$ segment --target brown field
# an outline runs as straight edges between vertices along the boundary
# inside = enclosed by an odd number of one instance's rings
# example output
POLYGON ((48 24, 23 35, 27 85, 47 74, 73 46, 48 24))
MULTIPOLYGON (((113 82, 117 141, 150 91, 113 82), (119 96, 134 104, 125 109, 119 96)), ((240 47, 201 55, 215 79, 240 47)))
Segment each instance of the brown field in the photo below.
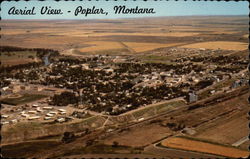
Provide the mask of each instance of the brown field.
POLYGON ((246 50, 248 48, 248 44, 247 43, 237 42, 220 41, 215 41, 217 42, 205 42, 192 44, 181 46, 183 48, 197 48, 214 49, 231 50, 237 50, 235 51, 246 50))
POLYGON ((169 37, 168 36, 178 37, 193 36, 199 35, 199 33, 191 32, 179 32, 163 33, 159 33, 155 32, 149 33, 139 33, 141 32, 133 33, 99 33, 83 32, 72 32, 74 33, 68 32, 70 33, 56 33, 51 35, 66 35, 71 36, 88 37, 96 37, 113 36, 165 36, 169 37))
POLYGON ((247 113, 249 110, 249 105, 247 99, 249 95, 248 93, 241 95, 223 102, 201 108, 183 112, 176 113, 172 113, 171 116, 166 118, 165 121, 168 122, 181 123, 186 125, 184 126, 193 128, 196 132, 192 137, 196 138, 196 137, 207 140, 224 144, 230 145, 236 142, 242 138, 248 135, 248 125, 247 113), (174 119, 169 119, 172 117, 174 119))
POLYGON ((239 32, 229 31, 215 31, 211 33, 214 34, 235 34, 239 32))
POLYGON ((15 59, 9 59, 11 60, 6 60, 2 61, 1 65, 6 65, 7 67, 7 65, 9 66, 16 65, 29 63, 34 61, 30 59, 21 59, 23 60, 15 59))
POLYGON ((157 49, 157 48, 172 47, 177 45, 181 45, 182 43, 163 44, 159 43, 145 43, 129 42, 124 42, 124 44, 128 46, 128 47, 132 49, 136 52, 141 52, 157 49))
POLYGON ((164 140, 160 143, 164 146, 172 148, 187 150, 191 151, 195 151, 212 154, 224 156, 229 157, 237 158, 241 157, 245 157, 249 156, 249 152, 231 147, 227 147, 227 146, 213 144, 200 141, 193 140, 185 138, 177 137, 173 137, 164 140))
MULTIPOLYGON (((78 50, 82 52, 86 52, 108 50, 125 49, 118 43, 120 42, 127 43, 128 47, 135 50, 134 52, 140 52, 152 50, 163 47, 170 47, 175 46, 175 44, 192 47, 186 44, 194 43, 195 48, 207 47, 211 49, 211 45, 217 47, 222 44, 220 43, 216 45, 210 43, 216 39, 223 42, 224 46, 220 49, 228 49, 239 50, 246 49, 246 45, 241 45, 241 43, 247 43, 247 39, 240 39, 243 35, 248 34, 248 17, 210 17, 206 16, 200 17, 171 17, 151 18, 129 19, 103 20, 76 21, 72 20, 56 20, 48 22, 43 20, 37 21, 23 21, 3 20, 0 22, 1 32, 2 36, 0 40, 2 45, 6 45, 31 48, 46 48, 57 49, 60 51, 66 51, 70 49, 78 50), (210 42, 205 44, 197 42, 197 39, 202 38, 202 42, 210 42), (230 43, 227 41, 234 41, 239 38, 239 43, 230 43)), ((131 50, 125 53, 131 54, 131 50)))
POLYGON ((250 140, 249 140, 245 142, 239 146, 239 148, 244 149, 249 151, 250 140))
MULTIPOLYGON (((164 122, 184 123, 188 127, 193 127, 196 132, 192 137, 220 143, 230 145, 243 137, 247 136, 248 132, 248 127, 247 125, 248 121, 246 117, 246 113, 248 112, 247 98, 248 94, 244 94, 235 98, 213 105, 208 106, 201 109, 197 109, 190 111, 186 112, 180 111, 167 116, 161 119, 164 122)), ((167 127, 159 125, 162 122, 157 122, 153 124, 147 124, 143 126, 132 128, 116 134, 113 136, 109 137, 104 140, 105 144, 112 144, 114 140, 122 145, 131 146, 144 146, 175 133, 167 127)), ((245 145, 243 149, 247 149, 245 145)), ((138 119, 142 117, 139 115, 138 119)))
POLYGON ((171 134, 171 130, 170 132, 169 128, 162 128, 161 126, 153 124, 152 124, 141 127, 138 127, 133 129, 129 131, 125 131, 104 140, 104 143, 112 145, 113 142, 116 141, 121 145, 128 146, 136 147, 137 146, 144 146, 148 145, 157 140, 159 140, 171 134))
MULTIPOLYGON (((242 95, 224 102, 220 103, 217 104, 212 107, 198 111, 198 112, 203 113, 201 112, 206 112, 201 119, 201 121, 203 117, 203 120, 207 118, 207 114, 211 114, 210 113, 214 115, 215 119, 214 119, 210 117, 210 121, 201 125, 197 123, 195 124, 198 125, 196 129, 197 133, 192 137, 195 137, 211 141, 231 145, 239 140, 244 137, 248 135, 249 130, 248 126, 249 120, 248 122, 247 114, 249 111, 249 105, 247 100, 248 94, 243 94, 245 95, 242 95), (225 116, 221 114, 226 113, 225 116)), ((193 117, 190 117, 190 121, 193 120, 193 117)), ((198 115, 195 113, 194 115, 192 112, 193 116, 198 115)))
POLYGON ((6 29, 5 32, 2 33, 2 35, 14 35, 23 34, 27 33, 27 31, 22 29, 11 29, 13 30, 9 29, 6 29))
POLYGON ((236 118, 235 116, 233 119, 218 125, 219 126, 212 127, 212 126, 208 129, 196 135, 194 135, 198 138, 214 141, 227 144, 232 144, 240 139, 245 136, 243 135, 247 136, 249 130, 248 125, 247 113, 246 111, 244 115, 244 112, 240 117, 238 113, 236 118))
POLYGON ((123 44, 122 46, 121 44, 117 42, 113 42, 99 41, 91 41, 93 42, 88 42, 85 44, 91 45, 93 46, 91 46, 79 49, 79 51, 84 52, 93 52, 97 51, 106 50, 118 49, 123 48, 123 44))

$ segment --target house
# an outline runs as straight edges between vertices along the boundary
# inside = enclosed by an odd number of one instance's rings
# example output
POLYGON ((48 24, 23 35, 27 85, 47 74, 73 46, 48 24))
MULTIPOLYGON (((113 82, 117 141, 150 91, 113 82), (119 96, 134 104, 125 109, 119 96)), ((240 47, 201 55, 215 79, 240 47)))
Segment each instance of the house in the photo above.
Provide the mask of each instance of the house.
POLYGON ((44 88, 37 86, 35 86, 34 85, 33 90, 38 91, 42 91, 43 89, 44 88))
POLYGON ((44 110, 52 110, 54 108, 52 107, 43 107, 44 110))
POLYGON ((138 119, 138 121, 143 121, 144 119, 145 118, 142 118, 138 119))
POLYGON ((66 110, 64 109, 58 109, 58 111, 62 112, 66 112, 66 110))
POLYGON ((65 115, 67 113, 65 112, 60 112, 61 115, 65 115))
POLYGON ((32 107, 38 107, 40 105, 36 104, 33 104, 32 107))
POLYGON ((34 111, 28 111, 29 114, 36 114, 38 112, 34 111))
POLYGON ((39 119, 41 117, 39 116, 32 116, 34 117, 29 117, 28 120, 30 120, 39 119))
POLYGON ((49 114, 56 114, 58 113, 54 111, 50 111, 49 114))
POLYGON ((7 121, 1 121, 1 125, 5 125, 10 123, 7 121))
POLYGON ((60 123, 65 121, 65 118, 59 118, 55 121, 61 122, 60 123))
POLYGON ((6 115, 1 115, 2 118, 8 118, 10 116, 6 115))
POLYGON ((44 111, 39 108, 41 107, 37 107, 36 111, 37 109, 37 112, 42 112, 44 111))
POLYGON ((89 68, 89 64, 81 64, 82 68, 88 70, 89 68))
POLYGON ((51 117, 55 116, 54 115, 54 114, 47 113, 46 116, 51 117))
POLYGON ((48 120, 52 119, 52 117, 44 117, 44 120, 48 120))

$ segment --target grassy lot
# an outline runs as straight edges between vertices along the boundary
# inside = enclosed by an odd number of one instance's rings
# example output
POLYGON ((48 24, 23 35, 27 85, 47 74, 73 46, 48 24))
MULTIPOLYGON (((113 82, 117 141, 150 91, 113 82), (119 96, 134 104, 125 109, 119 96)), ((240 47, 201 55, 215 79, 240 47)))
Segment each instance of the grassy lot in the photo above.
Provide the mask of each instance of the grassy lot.
POLYGON ((179 106, 184 105, 185 105, 185 102, 182 100, 178 100, 180 101, 175 101, 162 104, 158 105, 155 107, 156 109, 157 114, 160 113, 167 111, 179 106))
POLYGON ((96 128, 100 127, 104 123, 104 119, 101 117, 97 116, 93 116, 86 119, 81 120, 77 122, 71 123, 73 122, 61 123, 56 123, 52 125, 45 124, 41 122, 23 122, 17 123, 14 125, 10 127, 6 127, 2 130, 1 134, 4 140, 1 141, 4 143, 16 141, 30 140, 45 137, 53 136, 57 136, 62 134, 66 131, 80 132, 86 129, 87 128, 96 128))
POLYGON ((146 117, 146 118, 157 114, 162 113, 166 111, 170 110, 174 108, 185 104, 186 103, 182 100, 178 100, 178 101, 167 102, 167 103, 157 105, 149 107, 145 107, 145 108, 139 110, 132 113, 134 117, 138 119, 142 117, 146 117))
POLYGON ((34 101, 47 97, 46 95, 32 94, 25 94, 20 97, 14 98, 5 98, 1 100, 2 103, 12 105, 17 105, 26 103, 34 101))
POLYGON ((21 135, 29 136, 28 133, 28 132, 36 130, 42 129, 43 127, 42 123, 38 122, 19 122, 21 123, 16 123, 15 125, 8 128, 7 129, 3 129, 2 132, 2 136, 3 138, 7 138, 11 136, 12 135, 16 136, 18 135, 23 136, 21 135))
POLYGON ((82 123, 83 123, 91 127, 98 127, 102 126, 102 125, 105 121, 106 120, 102 117, 98 116, 94 116, 89 118, 88 118, 82 121, 82 123))
POLYGON ((155 115, 156 115, 154 111, 155 111, 154 108, 155 107, 146 107, 146 108, 139 110, 133 113, 133 116, 138 119, 142 117, 149 117, 155 115))

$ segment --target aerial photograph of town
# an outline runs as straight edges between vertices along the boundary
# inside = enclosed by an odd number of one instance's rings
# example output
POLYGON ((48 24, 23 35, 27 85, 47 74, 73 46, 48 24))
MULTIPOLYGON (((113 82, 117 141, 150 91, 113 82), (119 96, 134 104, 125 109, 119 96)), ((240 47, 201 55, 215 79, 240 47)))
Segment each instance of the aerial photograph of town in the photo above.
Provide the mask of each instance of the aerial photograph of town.
MULTIPOLYGON (((0 42, 1 64, 0 68, 1 88, 1 157, 16 158, 166 158, 245 158, 249 155, 249 101, 249 84, 248 60, 249 56, 248 43, 249 30, 248 4, 246 14, 231 15, 230 8, 226 14, 218 15, 157 16, 153 17, 148 16, 140 17, 96 19, 21 19, 4 19, 0 20, 1 34, 0 42)), ((219 4, 224 2, 215 2, 219 4)))

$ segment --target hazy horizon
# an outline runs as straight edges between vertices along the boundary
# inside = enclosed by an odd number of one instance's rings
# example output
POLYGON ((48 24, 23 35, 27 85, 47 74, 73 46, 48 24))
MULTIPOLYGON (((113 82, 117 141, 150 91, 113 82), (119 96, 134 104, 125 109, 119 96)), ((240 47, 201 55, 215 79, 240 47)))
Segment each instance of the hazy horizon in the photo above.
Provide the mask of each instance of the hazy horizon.
POLYGON ((60 2, 52 1, 17 1, 19 2, 11 1, 4 1, 0 4, 2 9, 0 13, 3 20, 6 19, 120 19, 150 17, 157 17, 168 16, 166 17, 175 16, 224 16, 233 15, 231 16, 245 15, 247 16, 249 12, 248 3, 247 1, 234 2, 230 1, 229 2, 219 1, 221 2, 213 1, 150 1, 93 1, 76 1, 72 2, 66 1, 58 1, 60 2), (113 8, 115 6, 119 6, 124 5, 128 8, 133 8, 137 6, 140 8, 154 8, 155 14, 115 14, 113 8), (103 14, 89 14, 88 16, 82 15, 75 16, 74 13, 75 9, 79 6, 82 6, 82 8, 91 8, 94 6, 97 8, 102 8, 108 13, 107 15, 103 14), (14 6, 17 9, 30 9, 35 6, 36 15, 9 15, 8 13, 9 9, 14 6), (43 6, 50 6, 55 9, 61 9, 64 13, 60 15, 43 15, 39 12, 43 6))
POLYGON ((129 17, 108 19, 93 19, 95 18, 91 19, 3 19, 0 21, 78 21, 82 20, 89 21, 101 21, 106 20, 110 21, 115 20, 120 20, 137 19, 151 19, 162 18, 179 17, 248 17, 248 15, 211 15, 213 16, 209 15, 185 15, 187 16, 181 15, 183 16, 162 16, 146 17, 129 17))

